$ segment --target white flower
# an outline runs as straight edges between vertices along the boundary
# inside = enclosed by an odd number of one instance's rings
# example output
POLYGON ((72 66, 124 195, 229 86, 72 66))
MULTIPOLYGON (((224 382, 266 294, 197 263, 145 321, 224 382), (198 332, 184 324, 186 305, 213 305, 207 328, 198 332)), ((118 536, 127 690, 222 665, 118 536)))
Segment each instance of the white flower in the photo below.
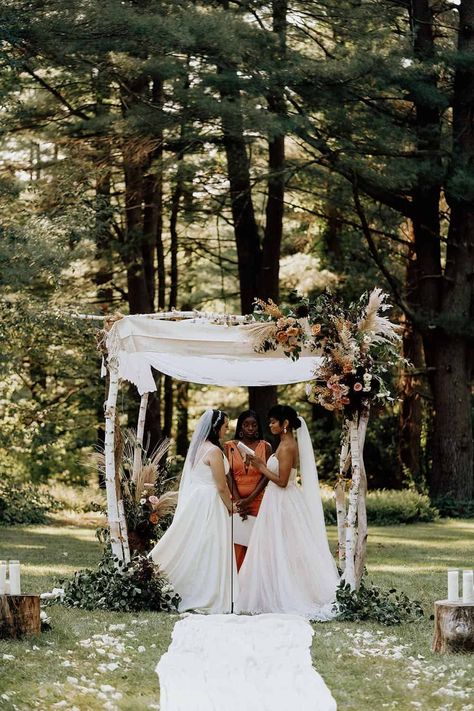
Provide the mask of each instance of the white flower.
POLYGON ((139 503, 142 505, 146 504, 146 500, 147 502, 146 498, 141 498, 139 503))
POLYGON ((100 686, 100 690, 104 693, 106 693, 115 692, 115 688, 113 686, 105 684, 104 684, 100 686))

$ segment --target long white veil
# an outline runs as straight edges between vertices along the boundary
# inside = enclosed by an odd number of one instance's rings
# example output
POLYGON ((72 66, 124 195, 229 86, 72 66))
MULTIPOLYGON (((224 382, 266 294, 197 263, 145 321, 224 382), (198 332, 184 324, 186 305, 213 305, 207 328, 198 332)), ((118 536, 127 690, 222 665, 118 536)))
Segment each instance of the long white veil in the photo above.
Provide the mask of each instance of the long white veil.
POLYGON ((178 501, 176 511, 178 511, 188 497, 192 488, 191 472, 197 462, 202 451, 202 446, 205 442, 211 430, 213 410, 208 408, 200 418, 193 433, 184 464, 179 486, 178 497, 178 501))
POLYGON ((334 576, 336 586, 339 578, 336 564, 329 548, 326 530, 317 470, 311 438, 304 418, 299 417, 300 427, 296 430, 299 455, 299 464, 303 494, 310 513, 313 529, 314 540, 313 545, 317 546, 320 553, 324 558, 327 568, 328 575, 334 576))

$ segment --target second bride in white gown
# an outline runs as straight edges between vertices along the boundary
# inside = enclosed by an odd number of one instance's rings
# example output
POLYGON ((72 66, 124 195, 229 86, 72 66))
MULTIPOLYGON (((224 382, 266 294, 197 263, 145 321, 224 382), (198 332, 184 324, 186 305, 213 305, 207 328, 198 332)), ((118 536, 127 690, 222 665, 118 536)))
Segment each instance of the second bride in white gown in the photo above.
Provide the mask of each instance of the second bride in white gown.
POLYGON ((228 418, 225 412, 218 410, 207 410, 201 417, 192 438, 181 477, 177 508, 171 525, 149 555, 165 574, 181 598, 178 611, 193 610, 210 613, 226 613, 232 610, 232 600, 237 596, 237 573, 231 535, 231 513, 233 509, 230 492, 226 481, 229 465, 221 449, 219 440, 223 438, 228 428, 228 418))
POLYGON ((251 536, 246 557, 239 574, 240 593, 237 603, 237 611, 255 613, 296 613, 309 619, 328 620, 335 616, 334 605, 339 578, 338 571, 328 545, 316 466, 310 436, 305 422, 290 406, 278 405, 269 411, 269 423, 272 434, 280 436, 280 445, 266 463, 256 457, 250 457, 252 464, 270 479, 251 536), (297 483, 297 463, 299 457, 301 485, 297 483), (292 431, 298 429, 298 440, 297 444, 292 431))

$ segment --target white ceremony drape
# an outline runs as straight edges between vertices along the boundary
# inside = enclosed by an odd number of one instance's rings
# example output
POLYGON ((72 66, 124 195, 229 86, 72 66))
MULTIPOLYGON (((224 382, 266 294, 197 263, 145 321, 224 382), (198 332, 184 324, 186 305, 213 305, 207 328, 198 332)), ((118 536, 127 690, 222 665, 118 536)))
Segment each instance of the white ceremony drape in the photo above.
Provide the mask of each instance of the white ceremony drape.
POLYGON ((114 323, 107 338, 108 359, 115 358, 118 365, 118 376, 135 384, 140 394, 157 390, 151 368, 180 380, 203 384, 230 386, 261 386, 287 384, 312 380, 322 359, 305 350, 296 362, 291 361, 280 348, 262 353, 255 353, 255 342, 259 340, 257 330, 263 327, 259 324, 231 325, 210 323, 204 319, 173 321, 158 320, 144 315, 124 317, 114 323))

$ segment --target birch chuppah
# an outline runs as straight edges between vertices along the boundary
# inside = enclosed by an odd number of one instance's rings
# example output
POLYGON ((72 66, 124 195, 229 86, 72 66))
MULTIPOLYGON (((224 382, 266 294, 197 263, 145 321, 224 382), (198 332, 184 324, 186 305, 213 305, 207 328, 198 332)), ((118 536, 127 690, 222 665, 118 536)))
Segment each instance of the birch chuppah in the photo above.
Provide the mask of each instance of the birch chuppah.
POLYGON ((365 519, 364 471, 362 454, 369 400, 375 397, 386 397, 382 368, 386 369, 397 357, 394 344, 398 338, 393 325, 378 312, 387 307, 384 295, 376 288, 368 299, 365 295, 357 305, 345 310, 327 295, 313 304, 304 301, 297 310, 281 309, 274 304, 259 304, 254 317, 231 316, 194 312, 171 312, 164 314, 123 316, 106 325, 101 337, 109 376, 109 390, 106 406, 105 462, 108 516, 112 550, 118 560, 128 560, 127 524, 122 516, 114 448, 116 403, 120 382, 125 380, 135 384, 142 398, 137 433, 137 461, 143 444, 143 425, 147 394, 157 389, 151 368, 177 379, 200 384, 227 386, 263 386, 307 382, 309 399, 319 402, 329 409, 343 411, 346 432, 353 434, 342 442, 343 463, 340 471, 345 474, 352 464, 352 476, 347 513, 345 509, 345 486, 340 478, 336 492, 338 502, 339 558, 342 565, 346 565, 345 579, 355 588, 357 582, 355 570, 360 570, 365 551, 363 531, 356 542, 357 523, 361 526, 365 519))

